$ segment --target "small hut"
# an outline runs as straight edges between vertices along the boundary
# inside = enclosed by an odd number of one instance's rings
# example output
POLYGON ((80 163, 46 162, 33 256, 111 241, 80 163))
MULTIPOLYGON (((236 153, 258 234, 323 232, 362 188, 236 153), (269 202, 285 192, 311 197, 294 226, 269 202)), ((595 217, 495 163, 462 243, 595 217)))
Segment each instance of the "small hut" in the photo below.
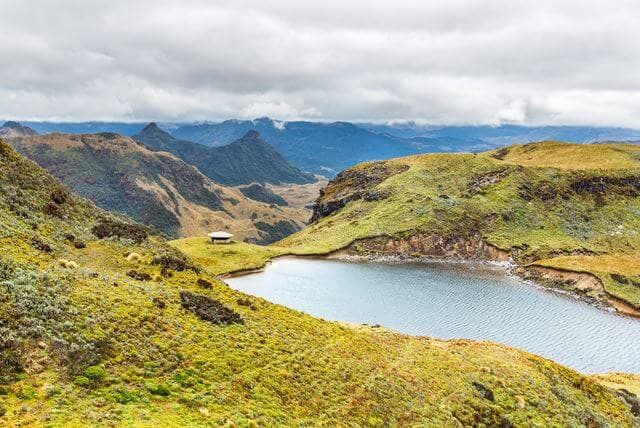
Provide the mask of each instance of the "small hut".
POLYGON ((217 232, 212 232, 208 234, 213 244, 227 244, 231 243, 231 239, 233 236, 232 234, 222 231, 215 231, 217 232))

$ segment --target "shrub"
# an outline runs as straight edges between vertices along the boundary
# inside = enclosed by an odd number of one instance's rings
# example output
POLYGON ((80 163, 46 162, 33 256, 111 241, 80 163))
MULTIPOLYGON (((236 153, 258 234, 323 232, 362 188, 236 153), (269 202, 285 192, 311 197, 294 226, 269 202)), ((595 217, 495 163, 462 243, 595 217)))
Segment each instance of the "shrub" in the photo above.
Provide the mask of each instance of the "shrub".
POLYGON ((41 251, 49 253, 52 252, 52 247, 47 243, 40 237, 38 236, 34 236, 31 240, 30 242, 32 246, 33 247, 41 251))
POLYGON ((69 197, 69 195, 67 191, 61 188, 57 188, 59 189, 54 190, 51 195, 51 200, 57 204, 62 204, 66 203, 69 197))
POLYGON ((196 294, 183 290, 180 293, 181 303, 183 307, 196 315, 203 320, 212 322, 214 324, 224 324, 239 323, 243 325, 244 321, 239 314, 225 306, 220 302, 203 295, 196 294))
POLYGON ((99 238, 101 239, 109 237, 116 237, 126 239, 130 239, 138 244, 143 241, 149 236, 149 229, 140 225, 120 222, 110 219, 103 219, 92 228, 92 232, 99 238))
POLYGON ((86 248, 86 243, 83 241, 79 241, 79 240, 74 242, 74 247, 77 249, 81 249, 86 248))
POLYGON ((212 283, 206 279, 200 278, 197 280, 197 285, 202 288, 207 289, 212 289, 212 283))
POLYGON ((83 370, 83 375, 90 380, 97 383, 104 381, 106 378, 107 374, 106 370, 102 367, 98 365, 94 365, 88 367, 83 370))
POLYGON ((257 308, 249 299, 239 298, 236 301, 238 305, 243 306, 249 307, 251 310, 255 311, 258 309, 257 308))
POLYGON ((45 214, 56 217, 62 217, 62 215, 63 211, 59 205, 52 202, 48 202, 48 203, 44 205, 42 209, 45 214))
POLYGON ((158 255, 154 256, 151 262, 152 265, 158 265, 166 269, 171 269, 177 271, 183 271, 188 269, 196 271, 199 269, 191 264, 187 259, 185 255, 178 251, 174 249, 167 249, 162 253, 158 255))
POLYGON ((131 270, 126 273, 126 275, 134 279, 141 281, 147 281, 151 280, 151 276, 147 273, 134 270, 131 270))
POLYGON ((170 395, 170 390, 167 384, 160 384, 146 383, 145 386, 148 391, 153 395, 163 396, 167 396, 170 395))

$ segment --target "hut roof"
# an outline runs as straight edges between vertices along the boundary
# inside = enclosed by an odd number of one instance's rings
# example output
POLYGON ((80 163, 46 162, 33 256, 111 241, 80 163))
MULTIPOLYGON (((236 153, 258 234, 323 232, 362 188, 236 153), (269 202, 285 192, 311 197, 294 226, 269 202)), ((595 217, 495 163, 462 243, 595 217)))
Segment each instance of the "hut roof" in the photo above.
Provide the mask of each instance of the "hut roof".
POLYGON ((228 239, 232 237, 233 235, 229 233, 222 231, 216 231, 208 234, 209 237, 215 239, 228 239))

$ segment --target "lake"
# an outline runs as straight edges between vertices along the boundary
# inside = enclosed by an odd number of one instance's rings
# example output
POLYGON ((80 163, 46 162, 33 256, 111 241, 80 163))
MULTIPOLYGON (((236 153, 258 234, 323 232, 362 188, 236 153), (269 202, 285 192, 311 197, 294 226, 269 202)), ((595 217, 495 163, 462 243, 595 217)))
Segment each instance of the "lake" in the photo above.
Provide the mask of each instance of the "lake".
POLYGON ((226 279, 232 288, 324 319, 357 323, 378 324, 399 332, 445 339, 460 338, 495 341, 540 355, 585 373, 598 373, 617 371, 640 373, 640 320, 599 308, 568 295, 543 289, 509 275, 504 267, 484 263, 424 261, 407 263, 350 261, 301 258, 281 258, 270 263, 263 272, 226 279))

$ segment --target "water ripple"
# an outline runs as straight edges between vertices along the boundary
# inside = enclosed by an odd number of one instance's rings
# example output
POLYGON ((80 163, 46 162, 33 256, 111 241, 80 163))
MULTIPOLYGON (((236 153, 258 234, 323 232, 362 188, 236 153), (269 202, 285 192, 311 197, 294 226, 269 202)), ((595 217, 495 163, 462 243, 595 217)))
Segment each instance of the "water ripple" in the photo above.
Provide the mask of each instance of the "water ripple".
POLYGON ((230 279, 228 283, 236 289, 325 319, 381 325, 404 333, 442 338, 465 338, 496 341, 544 356, 583 372, 596 373, 611 371, 640 372, 640 355, 634 349, 640 341, 640 321, 597 308, 570 296, 541 289, 507 274, 505 267, 482 264, 432 262, 403 264, 284 258, 272 262, 264 272, 230 279))

